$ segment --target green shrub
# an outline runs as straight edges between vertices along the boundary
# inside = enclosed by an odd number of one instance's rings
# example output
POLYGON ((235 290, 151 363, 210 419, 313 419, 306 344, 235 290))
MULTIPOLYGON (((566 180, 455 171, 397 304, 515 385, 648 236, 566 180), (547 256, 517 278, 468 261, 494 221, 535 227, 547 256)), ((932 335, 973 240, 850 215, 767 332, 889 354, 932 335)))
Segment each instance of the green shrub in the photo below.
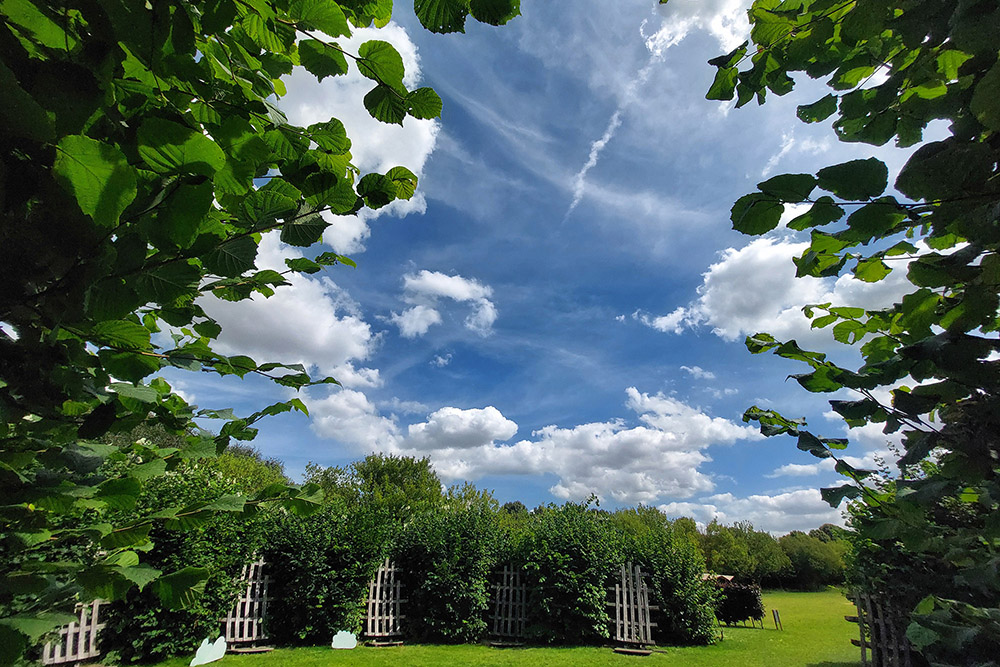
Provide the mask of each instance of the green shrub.
POLYGON ((536 509, 531 515, 519 560, 523 564, 529 589, 528 632, 531 637, 546 642, 586 644, 609 638, 606 586, 625 559, 623 532, 615 529, 607 513, 591 509, 585 504, 567 503, 560 507, 552 505, 536 509))
POLYGON ((305 517, 288 514, 276 514, 269 525, 264 555, 271 568, 271 599, 267 625, 268 631, 274 642, 306 644, 327 643, 338 630, 360 631, 368 582, 387 553, 391 531, 390 522, 384 514, 364 505, 350 505, 334 502, 325 505, 320 511, 305 517))
POLYGON ((617 511, 613 520, 626 535, 626 560, 641 565, 643 572, 649 572, 652 602, 660 610, 653 612, 653 619, 657 624, 654 634, 657 643, 676 644, 709 644, 717 640, 715 609, 717 593, 715 586, 702 578, 705 568, 704 561, 686 521, 671 522, 657 509, 645 507, 617 511))
MULTIPOLYGON (((128 663, 163 659, 170 656, 194 651, 205 637, 216 638, 220 632, 220 621, 230 609, 242 586, 238 580, 242 569, 262 545, 261 515, 251 519, 238 515, 216 514, 205 523, 175 531, 156 523, 149 535, 155 547, 143 557, 144 563, 168 573, 190 566, 207 568, 209 575, 203 594, 184 610, 167 610, 150 586, 143 590, 131 589, 124 599, 111 604, 102 616, 107 624, 102 633, 102 647, 120 662, 128 663)), ((136 507, 139 512, 214 500, 241 490, 237 482, 208 467, 189 464, 147 482, 136 507)))
POLYGON ((408 636, 425 641, 461 642, 477 641, 485 635, 487 627, 485 615, 490 601, 490 576, 496 564, 500 534, 495 501, 484 494, 478 498, 454 499, 438 510, 420 515, 407 525, 396 546, 396 562, 403 571, 407 597, 405 630, 408 636))
POLYGON ((716 613, 719 622, 729 625, 747 620, 762 621, 765 611, 760 587, 755 584, 745 584, 729 583, 719 587, 721 592, 716 613))

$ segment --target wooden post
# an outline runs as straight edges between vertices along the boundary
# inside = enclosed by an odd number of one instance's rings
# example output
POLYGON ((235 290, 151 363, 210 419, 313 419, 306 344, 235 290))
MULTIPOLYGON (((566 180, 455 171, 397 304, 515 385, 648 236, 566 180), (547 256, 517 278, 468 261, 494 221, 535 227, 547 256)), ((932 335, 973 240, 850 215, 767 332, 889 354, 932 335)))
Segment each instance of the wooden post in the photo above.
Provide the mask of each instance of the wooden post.
POLYGON ((781 622, 779 611, 776 609, 772 609, 772 614, 776 630, 783 630, 783 626, 781 622))

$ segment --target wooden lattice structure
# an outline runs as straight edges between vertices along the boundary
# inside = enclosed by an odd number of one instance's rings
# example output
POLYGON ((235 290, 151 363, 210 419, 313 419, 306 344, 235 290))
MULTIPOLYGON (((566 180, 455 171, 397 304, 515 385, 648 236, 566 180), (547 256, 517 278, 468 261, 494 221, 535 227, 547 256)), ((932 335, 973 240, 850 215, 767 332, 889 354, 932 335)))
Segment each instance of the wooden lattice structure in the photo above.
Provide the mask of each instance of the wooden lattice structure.
POLYGON ((265 573, 266 564, 261 558, 243 567, 241 578, 246 587, 223 622, 223 633, 228 647, 233 648, 251 647, 267 639, 265 627, 269 597, 268 598, 269 578, 265 573))
POLYGON ((607 604, 614 607, 614 638, 616 642, 634 645, 654 645, 653 630, 656 625, 651 618, 651 612, 659 609, 650 604, 649 588, 644 579, 640 566, 630 563, 621 566, 619 580, 607 590, 613 595, 613 600, 607 604))
POLYGON ((882 603, 878 598, 867 593, 854 592, 848 597, 857 607, 857 616, 846 616, 846 620, 858 623, 860 631, 860 638, 851 641, 861 649, 861 664, 866 667, 911 667, 915 664, 914 657, 910 644, 905 634, 909 619, 890 606, 882 603))
POLYGON ((101 606, 108 603, 101 600, 95 600, 88 604, 77 604, 75 611, 78 615, 80 621, 71 623, 58 630, 59 639, 45 644, 42 650, 42 665, 56 665, 91 660, 101 656, 98 634, 105 624, 100 622, 99 617, 101 606))
POLYGON ((402 596, 402 586, 398 568, 387 557, 369 584, 369 591, 366 610, 365 633, 367 637, 378 640, 398 637, 402 635, 401 621, 405 618, 401 612, 402 606, 406 601, 402 596))
POLYGON ((491 635, 506 639, 517 639, 525 637, 525 631, 527 604, 527 588, 522 579, 520 571, 508 564, 495 573, 491 605, 492 611, 490 615, 491 627, 491 635))

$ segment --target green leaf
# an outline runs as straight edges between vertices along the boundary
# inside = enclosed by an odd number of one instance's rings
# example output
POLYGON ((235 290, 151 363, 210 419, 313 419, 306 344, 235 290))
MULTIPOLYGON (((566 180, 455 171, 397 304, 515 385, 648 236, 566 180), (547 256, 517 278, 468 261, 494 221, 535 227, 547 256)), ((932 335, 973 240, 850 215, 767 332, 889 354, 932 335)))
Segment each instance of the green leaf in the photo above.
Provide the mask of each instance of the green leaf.
POLYGON ((294 246, 307 247, 318 241, 322 236, 324 230, 330 226, 318 213, 312 213, 286 222, 281 228, 280 238, 282 242, 294 246))
POLYGON ((148 386, 141 385, 137 386, 126 383, 112 383, 108 388, 122 397, 133 399, 145 403, 156 403, 159 399, 159 395, 156 390, 148 386))
POLYGON ((213 206, 214 196, 213 182, 207 180, 197 185, 183 184, 163 203, 163 208, 157 217, 157 224, 170 240, 180 248, 189 248, 198 235, 206 217, 213 206))
POLYGON ((395 186, 395 197, 408 200, 413 196, 417 185, 417 177, 409 170, 404 167, 398 166, 389 170, 385 175, 388 180, 395 186))
POLYGON ((440 117, 443 107, 441 99, 433 89, 426 87, 422 87, 412 91, 406 95, 406 99, 407 111, 411 117, 421 119, 431 119, 440 117))
POLYGON ((785 207, 772 196, 761 193, 752 193, 739 198, 730 211, 734 229, 748 235, 761 235, 776 228, 785 207))
POLYGON ((787 224, 788 228, 798 231, 803 231, 810 228, 825 225, 840 220, 844 213, 844 209, 837 205, 830 196, 822 196, 816 200, 807 212, 796 217, 787 224))
POLYGON ((399 92, 387 86, 379 85, 374 88, 364 97, 363 102, 365 107, 373 118, 385 123, 402 125, 407 113, 407 105, 406 98, 401 96, 399 92))
POLYGON ((209 574, 208 568, 187 567, 181 570, 159 578, 155 583, 155 590, 161 601, 167 609, 182 609, 190 606, 197 601, 204 591, 209 574))
POLYGON ((358 51, 360 58, 357 64, 359 70, 363 76, 375 80, 399 90, 403 88, 402 82, 405 72, 402 58, 393 46, 387 42, 376 40, 371 40, 362 44, 358 51))
POLYGON ((350 28, 344 13, 338 4, 333 0, 293 0, 289 6, 289 16, 296 23, 307 23, 306 29, 310 26, 320 30, 332 37, 351 35, 350 28))
POLYGON ((52 173, 63 187, 74 196, 81 210, 92 218, 96 224, 107 227, 117 224, 122 213, 135 198, 137 193, 136 173, 119 149, 84 136, 71 135, 65 137, 59 142, 52 173))
POLYGON ((160 118, 152 117, 144 121, 138 132, 138 153, 143 160, 153 171, 163 174, 185 173, 198 174, 211 177, 226 164, 225 155, 220 147, 207 136, 186 126, 160 118))
POLYGON ((323 123, 318 123, 308 126, 308 132, 311 139, 323 150, 338 154, 348 153, 352 145, 342 122, 337 119, 333 118, 323 123))
POLYGON ((843 239, 866 244, 872 240, 884 237, 892 231, 906 216, 894 197, 880 197, 874 201, 859 208, 847 218, 848 230, 841 233, 843 239))
POLYGON ((810 123, 821 122, 837 111, 837 97, 832 94, 828 94, 812 104, 798 106, 797 111, 797 115, 802 122, 810 123))
POLYGON ((366 204, 371 208, 376 209, 380 208, 388 204, 395 198, 397 190, 395 183, 385 176, 378 174, 366 174, 359 182, 357 188, 357 194, 365 199, 366 204))
POLYGON ((840 506, 844 499, 854 499, 862 496, 863 492, 859 487, 849 484, 838 487, 820 489, 821 496, 830 506, 835 508, 840 506))
POLYGON ((1000 61, 997 61, 979 81, 976 86, 970 104, 970 109, 977 119, 987 128, 994 131, 1000 131, 1000 86, 1000 61))
POLYGON ((886 165, 876 158, 869 158, 850 161, 821 169, 817 174, 818 184, 820 188, 831 192, 843 199, 853 201, 864 200, 881 195, 887 186, 888 178, 888 171, 886 165))
POLYGON ((254 268, 258 249, 257 241, 248 236, 243 236, 223 243, 204 256, 203 262, 207 270, 218 275, 229 277, 237 277, 254 268))
POLYGON ((298 51, 301 64, 308 71, 316 77, 318 81, 322 81, 325 77, 343 75, 347 73, 349 68, 346 58, 342 52, 317 40, 311 39, 306 39, 299 42, 298 51))
POLYGON ((162 573, 162 571, 147 565, 136 565, 138 566, 122 567, 118 570, 121 575, 133 583, 137 585, 138 589, 141 591, 149 584, 157 579, 162 573))
POLYGON ((352 182, 346 178, 341 178, 328 172, 321 172, 308 175, 303 186, 303 193, 308 204, 316 209, 328 208, 333 214, 344 214, 353 210, 356 204, 358 196, 354 189, 352 182))
POLYGON ((296 272, 311 274, 317 273, 323 269, 322 265, 318 264, 310 259, 304 258, 285 259, 286 266, 296 272))
POLYGON ((857 279, 870 283, 879 281, 886 277, 891 271, 888 265, 878 257, 873 257, 859 262, 855 268, 853 273, 857 279))
POLYGON ((100 322, 93 326, 91 339, 98 344, 129 350, 146 350, 151 349, 150 332, 144 326, 128 320, 110 321, 100 322))
POLYGON ((520 0, 471 0, 469 7, 471 15, 480 22, 496 26, 504 25, 512 19, 520 14, 520 0))
POLYGON ((206 505, 205 509, 228 512, 242 512, 246 503, 246 498, 238 495, 227 494, 206 505))
POLYGON ((717 71, 714 80, 705 97, 709 100, 727 101, 733 99, 737 79, 738 71, 737 67, 720 67, 717 71))
POLYGON ((816 178, 810 174, 782 174, 757 184, 758 189, 763 193, 784 202, 800 202, 808 199, 816 184, 816 178))
POLYGON ((197 291, 198 284, 201 277, 201 271, 195 266, 183 261, 175 261, 155 268, 150 271, 140 274, 137 283, 140 290, 147 299, 166 305, 181 296, 192 294, 197 291))
POLYGON ((141 546, 149 542, 149 533, 152 527, 149 523, 144 525, 134 526, 116 530, 101 538, 100 543, 103 548, 108 549, 116 549, 141 546))
POLYGON ((464 23, 469 10, 469 0, 414 0, 414 10, 419 20, 424 27, 432 32, 440 33, 459 32, 464 32, 464 23))
POLYGON ((14 614, 1 619, 0 624, 13 629, 29 638, 31 642, 36 642, 49 632, 61 626, 66 625, 78 619, 75 615, 48 611, 14 614))

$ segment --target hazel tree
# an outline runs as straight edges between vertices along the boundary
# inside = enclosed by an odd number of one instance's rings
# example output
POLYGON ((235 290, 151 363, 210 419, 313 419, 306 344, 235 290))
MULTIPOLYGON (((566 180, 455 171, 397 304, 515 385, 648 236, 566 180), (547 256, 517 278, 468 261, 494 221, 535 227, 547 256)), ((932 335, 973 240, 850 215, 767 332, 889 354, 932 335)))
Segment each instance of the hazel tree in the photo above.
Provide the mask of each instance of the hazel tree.
POLYGON ((736 101, 736 107, 792 91, 797 73, 825 80, 831 91, 813 103, 797 107, 803 123, 831 122, 840 141, 916 148, 890 187, 888 169, 880 159, 868 158, 824 167, 815 173, 781 174, 758 184, 758 190, 739 199, 732 208, 733 227, 744 234, 761 235, 776 228, 787 204, 808 204, 808 209, 787 223, 789 228, 810 234, 811 243, 795 261, 797 276, 830 277, 849 273, 864 282, 878 282, 894 271, 906 272, 910 291, 891 307, 867 310, 829 303, 805 305, 813 328, 829 328, 836 342, 858 346, 864 363, 856 369, 839 366, 825 356, 762 332, 746 338, 751 353, 769 352, 804 363, 810 369, 792 376, 808 392, 852 391, 856 399, 829 401, 850 427, 880 423, 886 434, 902 434, 901 469, 922 465, 925 473, 897 480, 890 495, 865 481, 873 472, 854 468, 839 453, 849 445, 845 439, 816 436, 803 421, 753 406, 743 420, 758 422, 764 435, 792 434, 800 449, 833 461, 850 482, 821 492, 834 507, 847 498, 863 507, 862 537, 934 563, 945 579, 936 589, 922 590, 906 612, 913 612, 907 636, 935 664, 969 664, 974 655, 992 661, 1000 647, 998 552, 1000 545, 1000 381, 998 299, 1000 283, 1000 60, 1000 6, 988 0, 756 0, 750 9, 751 40, 710 62, 718 71, 707 98, 736 101), (947 122, 946 138, 925 142, 924 132, 932 121, 947 122))
MULTIPOLYGON (((349 258, 328 251, 288 260, 284 271, 258 269, 255 259, 262 234, 276 230, 284 243, 305 248, 319 243, 329 216, 347 215, 412 197, 418 179, 405 166, 363 175, 351 162, 352 141, 337 118, 299 128, 289 123, 277 101, 285 92, 283 78, 300 65, 320 80, 356 70, 372 82, 363 104, 373 117, 388 124, 440 116, 441 100, 430 88, 406 89, 401 55, 386 41, 368 40, 352 54, 337 43, 358 27, 385 26, 391 18, 392 0, 86 0, 63 2, 0 1, 0 243, 0 584, 0 663, 13 663, 34 642, 63 621, 76 600, 119 597, 131 586, 153 586, 167 604, 182 606, 204 585, 205 573, 193 567, 167 574, 142 564, 152 524, 161 522, 181 531, 196 526, 213 512, 253 512, 264 502, 281 502, 291 511, 306 512, 318 502, 317 488, 271 485, 253 497, 228 496, 211 504, 163 508, 123 526, 107 522, 107 511, 133 508, 144 483, 185 461, 214 456, 231 440, 251 440, 255 422, 266 416, 307 407, 296 397, 248 415, 192 407, 158 375, 165 368, 240 377, 255 374, 294 390, 334 378, 312 378, 303 367, 221 354, 213 346, 222 330, 201 305, 207 300, 241 301, 256 295, 279 298, 289 275, 354 264, 349 258), (168 446, 142 439, 125 445, 110 444, 110 436, 154 423, 180 440, 168 446), (110 460, 130 460, 125 476, 101 476, 101 465, 110 460), (217 436, 196 429, 195 417, 220 420, 217 436)), ((419 21, 432 32, 463 31, 468 17, 497 26, 519 14, 519 0, 414 0, 419 21)))

